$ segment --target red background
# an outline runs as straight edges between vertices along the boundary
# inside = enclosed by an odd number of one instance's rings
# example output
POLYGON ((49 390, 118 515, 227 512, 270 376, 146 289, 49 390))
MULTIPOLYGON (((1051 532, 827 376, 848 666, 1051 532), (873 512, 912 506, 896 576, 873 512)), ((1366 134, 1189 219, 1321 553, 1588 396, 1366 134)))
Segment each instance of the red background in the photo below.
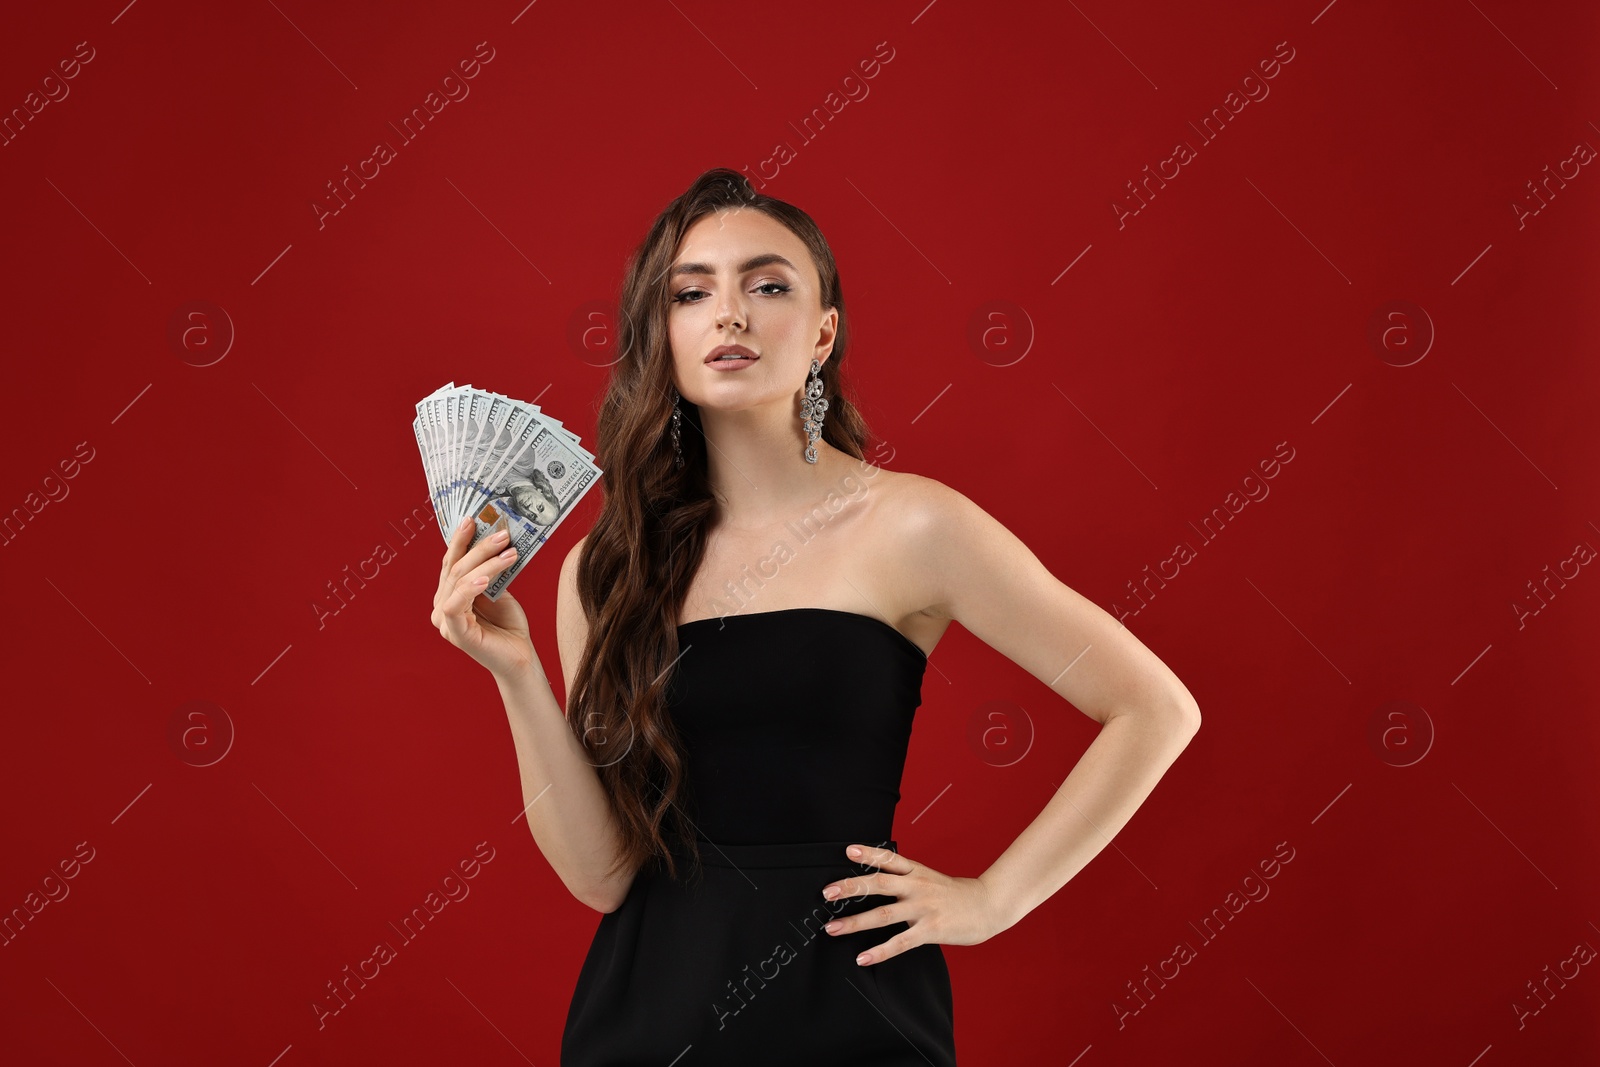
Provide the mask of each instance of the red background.
MULTIPOLYGON (((1594 1062, 1600 978, 1586 965, 1519 1026, 1515 1007, 1581 943, 1600 948, 1592 673, 1600 579, 1567 558, 1600 544, 1593 420, 1598 176, 1590 164, 1538 204, 1526 185, 1599 138, 1593 5, 1515 3, 1135 5, 709 4, 217 5, 114 2, 12 13, 0 42, 0 107, 9 115, 85 40, 94 56, 0 151, 12 430, 0 489, 7 626, 3 913, 52 884, 70 888, 0 946, 0 1040, 24 1063, 555 1063, 566 1006, 597 915, 568 896, 526 832, 512 743, 492 680, 427 624, 440 546, 410 425, 415 400, 452 378, 538 402, 593 444, 609 339, 578 332, 657 211, 709 165, 759 170, 781 140, 794 150, 763 187, 815 216, 840 259, 855 335, 846 370, 893 467, 954 485, 1017 533, 1061 579, 1108 610, 1135 602, 1127 585, 1187 540, 1197 556, 1125 622, 1183 678, 1204 711, 1203 729, 1131 823, 1076 879, 1011 929, 980 946, 948 947, 963 1063, 1498 1064, 1594 1062), (484 840, 495 852, 455 903, 320 1031, 312 1003, 484 840), (312 203, 485 40, 495 56, 420 136, 320 228, 312 203), (1294 54, 1210 144, 1191 129, 1282 43, 1294 54), (1283 842, 1294 855, 1211 943, 1192 930, 1283 842), (1182 138, 1197 156, 1120 226, 1114 204, 1182 138), (1116 1004, 1183 939, 1198 955, 1119 1027, 1116 1004), (381 541, 396 555, 333 615, 313 607, 381 541), (794 129, 808 112, 864 88, 809 140, 794 129), (1209 543, 1194 526, 1264 485, 1209 543), (187 340, 169 339, 190 300, 215 305, 187 340), (187 744, 171 733, 192 700, 213 706, 187 744), (845 82, 883 41, 894 53, 870 81, 845 82), (70 881, 45 882, 83 841, 94 853, 70 881), (1294 454, 1270 481, 1246 480, 1284 441, 1294 454), (1376 743, 1371 727, 1392 700, 1414 706, 1376 743)), ((1045 804, 1096 726, 957 625, 932 656, 895 827, 904 853, 951 874, 978 875, 1045 804), (968 740, 975 715, 1005 700, 1027 754, 1006 767, 968 740)), ((547 669, 559 680, 552 612, 558 563, 601 505, 594 492, 515 586, 547 669)))

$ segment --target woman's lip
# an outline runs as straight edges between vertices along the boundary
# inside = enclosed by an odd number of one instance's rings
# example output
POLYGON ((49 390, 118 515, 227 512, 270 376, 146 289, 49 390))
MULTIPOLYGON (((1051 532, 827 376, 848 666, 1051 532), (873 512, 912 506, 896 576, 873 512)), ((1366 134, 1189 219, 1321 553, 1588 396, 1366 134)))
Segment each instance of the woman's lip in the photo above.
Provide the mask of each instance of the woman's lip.
POLYGON ((732 371, 745 368, 758 361, 759 357, 752 358, 722 359, 709 361, 706 365, 714 369, 722 371, 732 371))
POLYGON ((720 345, 713 349, 704 362, 711 362, 724 355, 731 355, 752 358, 760 358, 756 354, 743 345, 733 345, 720 345))

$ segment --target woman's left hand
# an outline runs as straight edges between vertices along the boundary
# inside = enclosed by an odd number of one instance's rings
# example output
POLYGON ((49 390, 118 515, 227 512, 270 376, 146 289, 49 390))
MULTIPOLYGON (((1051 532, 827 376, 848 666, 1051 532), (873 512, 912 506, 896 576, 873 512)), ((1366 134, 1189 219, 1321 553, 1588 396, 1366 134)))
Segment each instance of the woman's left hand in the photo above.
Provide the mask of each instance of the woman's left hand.
POLYGON ((978 878, 951 877, 888 849, 852 844, 846 853, 857 862, 879 868, 877 873, 844 878, 824 886, 824 897, 832 900, 869 895, 896 897, 896 902, 829 921, 823 929, 834 936, 905 922, 910 927, 858 955, 858 965, 876 964, 924 943, 971 945, 981 943, 1010 926, 990 886, 978 878))

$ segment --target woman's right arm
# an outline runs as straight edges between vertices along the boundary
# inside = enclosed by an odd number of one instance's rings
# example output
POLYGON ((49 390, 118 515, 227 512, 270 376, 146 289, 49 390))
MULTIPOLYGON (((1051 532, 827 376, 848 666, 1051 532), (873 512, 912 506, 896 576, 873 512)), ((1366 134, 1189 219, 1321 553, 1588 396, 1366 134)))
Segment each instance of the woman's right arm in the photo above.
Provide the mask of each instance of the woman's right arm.
MULTIPOLYGON (((515 559, 496 555, 505 545, 487 538, 468 550, 471 526, 456 530, 447 546, 432 619, 446 638, 492 672, 504 702, 514 741, 528 825, 538 847, 573 896, 602 913, 616 909, 626 896, 636 871, 626 868, 608 877, 607 873, 620 850, 619 829, 600 777, 556 700, 540 660, 532 646, 525 614, 508 591, 495 602, 480 594, 485 584, 515 559)), ((567 693, 588 632, 576 595, 576 564, 582 538, 564 560, 558 585, 557 629, 567 693)))

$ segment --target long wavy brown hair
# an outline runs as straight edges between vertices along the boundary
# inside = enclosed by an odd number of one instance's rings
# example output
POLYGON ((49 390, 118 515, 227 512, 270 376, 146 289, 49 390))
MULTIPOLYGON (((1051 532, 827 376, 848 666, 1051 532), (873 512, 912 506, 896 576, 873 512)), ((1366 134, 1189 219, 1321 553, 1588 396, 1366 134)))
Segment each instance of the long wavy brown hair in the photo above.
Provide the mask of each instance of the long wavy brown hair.
MULTIPOLYGON (((685 466, 677 469, 669 429, 675 386, 667 322, 671 266, 685 232, 705 215, 740 209, 761 211, 785 225, 805 243, 820 277, 821 305, 839 312, 831 354, 820 370, 827 406, 821 437, 838 449, 862 460, 871 434, 858 409, 843 395, 840 374, 850 334, 838 268, 821 230, 806 212, 784 201, 757 193, 741 173, 725 167, 705 171, 661 212, 628 261, 620 292, 618 354, 597 419, 597 463, 602 467, 603 504, 578 557, 577 588, 589 629, 567 702, 568 721, 596 767, 616 815, 622 839, 618 860, 607 874, 657 861, 678 876, 671 845, 675 838, 701 864, 694 828, 686 812, 685 760, 664 699, 678 654, 677 620, 706 546, 707 532, 718 508, 708 481, 707 451, 697 406, 682 398, 680 441, 685 466)), ((799 415, 803 390, 795 391, 796 463, 805 443, 799 415)))

